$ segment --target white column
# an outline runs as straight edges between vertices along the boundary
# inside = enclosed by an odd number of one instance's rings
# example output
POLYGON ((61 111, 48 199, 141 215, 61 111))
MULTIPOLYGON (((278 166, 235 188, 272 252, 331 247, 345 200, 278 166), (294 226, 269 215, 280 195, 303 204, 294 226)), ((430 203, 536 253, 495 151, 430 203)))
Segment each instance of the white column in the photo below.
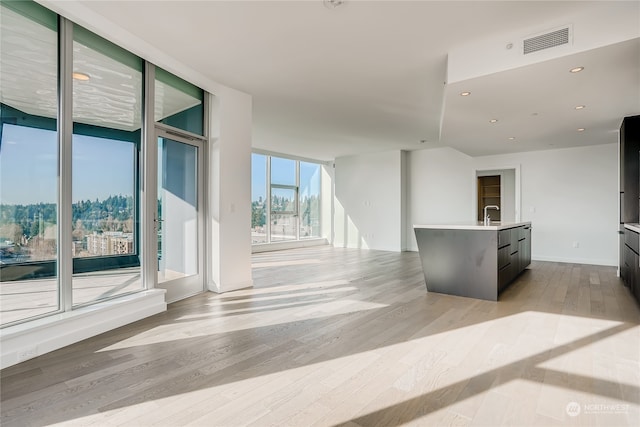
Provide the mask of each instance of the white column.
POLYGON ((209 203, 207 215, 207 258, 205 262, 207 269, 207 288, 215 292, 225 292, 252 286, 251 261, 251 237, 250 233, 251 215, 251 150, 252 100, 249 95, 225 87, 210 97, 210 138, 208 154, 208 189, 209 203))

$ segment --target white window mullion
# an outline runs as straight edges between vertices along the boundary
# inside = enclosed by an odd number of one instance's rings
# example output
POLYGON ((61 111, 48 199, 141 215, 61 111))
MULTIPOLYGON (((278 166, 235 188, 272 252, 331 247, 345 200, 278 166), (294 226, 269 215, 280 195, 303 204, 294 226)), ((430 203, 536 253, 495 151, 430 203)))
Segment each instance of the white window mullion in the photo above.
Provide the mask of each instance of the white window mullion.
POLYGON ((58 141, 58 228, 58 258, 57 262, 58 274, 58 283, 60 294, 60 309, 64 311, 70 311, 72 307, 73 244, 72 239, 72 173, 73 103, 73 23, 59 16, 58 106, 57 133, 58 141))
POLYGON ((266 156, 267 165, 266 166, 266 191, 267 191, 265 204, 266 210, 265 214, 266 216, 266 243, 271 243, 271 181, 271 156, 266 156))
POLYGON ((145 60, 143 77, 144 81, 143 92, 143 121, 142 158, 140 175, 142 179, 140 195, 141 203, 141 232, 140 257, 142 265, 142 277, 144 286, 148 289, 154 288, 157 283, 157 266, 158 262, 157 229, 158 220, 157 213, 157 178, 158 144, 155 129, 155 66, 145 60))
POLYGON ((296 178, 295 202, 296 210, 296 240, 299 241, 300 239, 300 230, 302 223, 301 217, 300 202, 300 160, 295 160, 296 178))

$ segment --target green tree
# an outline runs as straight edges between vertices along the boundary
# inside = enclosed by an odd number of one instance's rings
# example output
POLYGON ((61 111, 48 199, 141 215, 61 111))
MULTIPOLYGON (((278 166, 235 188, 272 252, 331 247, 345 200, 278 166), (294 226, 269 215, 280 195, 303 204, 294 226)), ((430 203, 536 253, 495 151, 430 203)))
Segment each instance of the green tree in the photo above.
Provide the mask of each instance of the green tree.
POLYGON ((40 222, 38 219, 34 219, 31 224, 30 231, 29 230, 30 237, 38 236, 40 232, 40 222))
POLYGON ((257 227, 264 226, 266 222, 266 215, 265 211, 264 204, 260 204, 259 202, 252 202, 252 219, 251 226, 252 228, 257 227))

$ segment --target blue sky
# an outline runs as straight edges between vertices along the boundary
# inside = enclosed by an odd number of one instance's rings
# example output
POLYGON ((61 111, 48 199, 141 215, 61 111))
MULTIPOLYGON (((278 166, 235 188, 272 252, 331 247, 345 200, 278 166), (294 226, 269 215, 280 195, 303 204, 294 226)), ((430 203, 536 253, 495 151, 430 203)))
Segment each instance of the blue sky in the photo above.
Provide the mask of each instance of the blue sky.
MULTIPOLYGON (((56 203, 57 165, 56 132, 7 124, 4 123, 0 148, 0 202, 8 204, 56 203)), ((73 202, 80 200, 103 200, 111 195, 133 195, 134 181, 133 158, 135 146, 131 143, 84 136, 74 135, 73 144, 73 202)))

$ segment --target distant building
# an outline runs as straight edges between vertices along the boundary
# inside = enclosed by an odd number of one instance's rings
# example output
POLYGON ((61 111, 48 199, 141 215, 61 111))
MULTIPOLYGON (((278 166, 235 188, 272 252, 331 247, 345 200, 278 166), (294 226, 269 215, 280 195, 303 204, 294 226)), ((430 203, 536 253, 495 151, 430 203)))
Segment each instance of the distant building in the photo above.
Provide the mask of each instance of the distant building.
POLYGON ((129 254, 134 252, 133 241, 133 233, 113 232, 105 232, 101 234, 95 232, 86 236, 87 244, 87 251, 92 255, 114 255, 129 254))
POLYGON ((84 248, 83 246, 83 242, 74 240, 72 243, 73 245, 73 255, 74 257, 79 256, 82 252, 84 248))

